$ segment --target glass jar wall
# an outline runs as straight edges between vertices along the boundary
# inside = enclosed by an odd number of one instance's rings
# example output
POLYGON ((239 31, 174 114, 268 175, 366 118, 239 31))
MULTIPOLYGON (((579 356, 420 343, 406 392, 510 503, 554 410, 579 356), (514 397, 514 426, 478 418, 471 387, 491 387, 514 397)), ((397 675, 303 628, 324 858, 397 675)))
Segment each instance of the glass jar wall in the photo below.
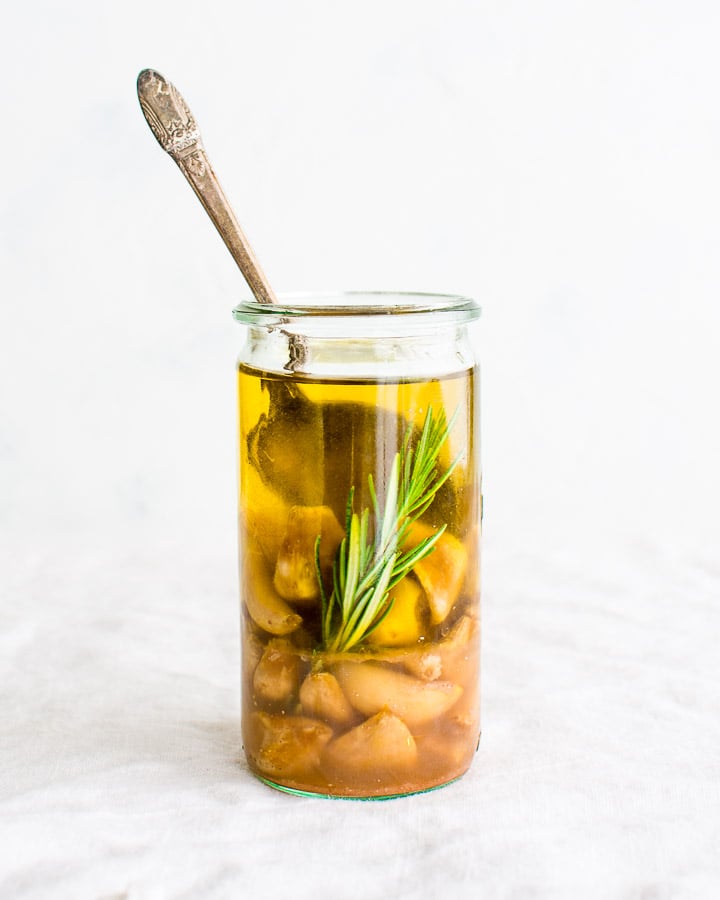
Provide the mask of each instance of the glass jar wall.
POLYGON ((246 329, 238 366, 239 416, 239 529, 242 642, 242 724, 245 753, 251 770, 265 782, 288 791, 338 797, 379 798, 424 791, 450 782, 467 771, 479 741, 479 559, 481 496, 478 369, 467 331, 480 313, 475 303, 464 298, 416 294, 345 294, 295 298, 274 307, 245 302, 233 312, 246 329))

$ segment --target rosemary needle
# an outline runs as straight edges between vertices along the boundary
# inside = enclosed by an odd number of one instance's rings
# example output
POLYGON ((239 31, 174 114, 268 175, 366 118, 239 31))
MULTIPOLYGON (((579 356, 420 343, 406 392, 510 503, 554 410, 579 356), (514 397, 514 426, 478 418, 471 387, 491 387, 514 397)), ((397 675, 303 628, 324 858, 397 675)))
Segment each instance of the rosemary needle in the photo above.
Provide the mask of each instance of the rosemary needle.
POLYGON ((440 487, 447 481, 459 460, 459 455, 441 475, 437 468, 437 460, 450 432, 457 412, 448 423, 443 409, 436 417, 429 405, 420 436, 415 446, 411 444, 412 429, 408 428, 403 439, 402 450, 395 455, 386 486, 384 508, 380 509, 372 475, 367 475, 374 525, 371 538, 370 520, 371 512, 367 507, 359 514, 354 511, 354 487, 349 492, 346 510, 345 534, 333 563, 332 588, 328 597, 322 581, 319 552, 320 536, 315 542, 315 567, 320 588, 322 611, 322 636, 324 649, 333 652, 348 651, 357 645, 379 625, 392 609, 389 592, 418 562, 430 553, 445 530, 445 525, 410 549, 403 551, 402 547, 409 528, 428 509, 440 487))

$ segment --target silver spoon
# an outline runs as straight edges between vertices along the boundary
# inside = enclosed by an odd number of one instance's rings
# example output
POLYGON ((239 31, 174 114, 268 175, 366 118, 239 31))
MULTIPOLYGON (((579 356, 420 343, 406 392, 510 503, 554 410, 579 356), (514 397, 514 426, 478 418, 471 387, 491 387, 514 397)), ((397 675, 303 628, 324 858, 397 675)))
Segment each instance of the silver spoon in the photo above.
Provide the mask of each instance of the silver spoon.
POLYGON ((137 91, 143 113, 152 131, 162 148, 174 159, 195 192, 242 272, 255 298, 262 303, 277 303, 277 299, 252 250, 224 193, 207 157, 195 119, 177 89, 159 73, 151 69, 144 69, 138 76, 137 91))

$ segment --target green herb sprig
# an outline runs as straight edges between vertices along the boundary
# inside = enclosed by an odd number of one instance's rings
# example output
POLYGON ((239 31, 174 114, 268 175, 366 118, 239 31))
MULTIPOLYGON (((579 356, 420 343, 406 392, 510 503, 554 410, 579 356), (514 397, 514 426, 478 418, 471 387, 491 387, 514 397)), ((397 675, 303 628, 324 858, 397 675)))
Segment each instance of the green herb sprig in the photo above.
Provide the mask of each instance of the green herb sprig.
POLYGON ((457 411, 448 423, 443 409, 435 416, 429 405, 424 421, 421 434, 415 446, 411 445, 412 427, 406 429, 401 451, 395 455, 386 487, 384 509, 380 509, 372 475, 367 475, 375 527, 370 529, 371 510, 365 507, 360 514, 354 512, 354 487, 350 488, 346 509, 345 534, 333 563, 331 592, 328 597, 323 584, 319 558, 320 536, 315 542, 315 563, 321 598, 322 636, 324 649, 334 653, 351 650, 372 632, 390 612, 393 603, 388 593, 418 562, 430 553, 445 530, 445 525, 406 552, 401 549, 409 528, 428 509, 440 487, 448 480, 461 457, 457 457, 441 475, 437 469, 437 460, 456 418, 457 411))

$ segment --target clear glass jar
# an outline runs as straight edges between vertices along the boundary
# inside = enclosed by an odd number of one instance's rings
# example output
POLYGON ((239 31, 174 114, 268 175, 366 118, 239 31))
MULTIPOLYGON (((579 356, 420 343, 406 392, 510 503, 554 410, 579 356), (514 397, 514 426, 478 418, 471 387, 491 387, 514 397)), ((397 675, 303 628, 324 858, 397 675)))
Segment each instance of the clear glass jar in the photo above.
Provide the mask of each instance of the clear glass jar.
POLYGON ((467 771, 479 741, 479 557, 481 502, 478 369, 467 330, 481 312, 473 301, 458 297, 420 294, 348 293, 285 298, 271 306, 246 301, 233 311, 245 328, 245 341, 239 357, 239 542, 242 619, 242 723, 245 754, 252 772, 271 786, 295 793, 337 797, 384 798, 428 790, 450 782, 467 771))

